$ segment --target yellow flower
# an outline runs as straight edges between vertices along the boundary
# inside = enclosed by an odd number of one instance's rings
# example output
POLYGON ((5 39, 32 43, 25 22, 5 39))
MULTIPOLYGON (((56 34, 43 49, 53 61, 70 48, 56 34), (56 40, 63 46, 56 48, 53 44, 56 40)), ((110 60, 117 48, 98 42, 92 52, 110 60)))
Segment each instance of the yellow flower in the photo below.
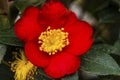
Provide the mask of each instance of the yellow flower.
POLYGON ((17 54, 19 53, 15 53, 15 56, 16 60, 15 61, 11 63, 11 69, 14 73, 15 71, 15 77, 14 75, 15 80, 34 80, 34 77, 33 77, 36 72, 37 68, 37 67, 33 65, 30 61, 27 60, 24 54, 24 51, 20 50, 20 55, 17 54))

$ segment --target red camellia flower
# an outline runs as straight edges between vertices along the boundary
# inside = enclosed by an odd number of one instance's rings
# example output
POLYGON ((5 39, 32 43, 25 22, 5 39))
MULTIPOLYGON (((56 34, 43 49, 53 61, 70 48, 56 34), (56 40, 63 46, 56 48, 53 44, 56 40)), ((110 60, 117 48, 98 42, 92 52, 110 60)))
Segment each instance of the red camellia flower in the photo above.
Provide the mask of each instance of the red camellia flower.
POLYGON ((79 56, 83 54, 88 51, 88 50, 91 46, 93 42, 92 36, 93 32, 93 30, 91 26, 87 23, 83 21, 79 21, 76 16, 73 12, 66 9, 63 5, 63 4, 57 1, 49 1, 44 4, 42 8, 39 9, 35 7, 29 7, 24 11, 22 16, 16 23, 14 29, 15 33, 17 37, 25 42, 25 52, 27 59, 33 63, 35 65, 44 69, 45 73, 49 76, 53 78, 59 78, 64 76, 68 74, 74 73, 79 68, 80 64, 79 56))

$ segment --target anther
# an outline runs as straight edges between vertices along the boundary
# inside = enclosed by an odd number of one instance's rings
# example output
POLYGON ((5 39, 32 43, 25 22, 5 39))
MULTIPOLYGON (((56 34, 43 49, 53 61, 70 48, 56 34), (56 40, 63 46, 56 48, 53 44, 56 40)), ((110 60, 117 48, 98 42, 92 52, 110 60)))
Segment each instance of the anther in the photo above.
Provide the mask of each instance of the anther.
POLYGON ((55 53, 59 52, 57 51, 62 51, 65 46, 69 45, 68 32, 64 32, 64 28, 58 29, 50 29, 50 26, 47 26, 49 27, 45 30, 47 31, 42 32, 40 36, 38 37, 39 41, 38 42, 40 45, 39 50, 42 51, 43 51, 49 54, 50 55, 55 55, 55 53))

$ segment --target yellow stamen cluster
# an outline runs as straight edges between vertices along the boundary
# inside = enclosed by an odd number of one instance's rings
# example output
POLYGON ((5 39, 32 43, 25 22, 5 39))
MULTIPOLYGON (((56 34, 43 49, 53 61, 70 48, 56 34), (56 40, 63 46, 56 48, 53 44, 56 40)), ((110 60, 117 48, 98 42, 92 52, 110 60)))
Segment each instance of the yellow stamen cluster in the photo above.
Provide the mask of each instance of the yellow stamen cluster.
POLYGON ((65 46, 69 45, 68 34, 68 32, 63 32, 64 28, 58 29, 50 29, 50 26, 49 26, 46 31, 42 32, 38 39, 39 39, 38 43, 41 44, 39 48, 40 50, 46 52, 50 55, 54 55, 56 52, 61 51, 62 51, 62 50, 65 46))
POLYGON ((30 62, 26 60, 25 56, 23 51, 20 51, 20 55, 18 57, 17 53, 18 54, 17 52, 15 55, 16 60, 15 61, 11 63, 11 69, 14 73, 15 71, 15 77, 14 75, 15 80, 34 80, 34 76, 33 78, 34 74, 38 73, 37 72, 36 69, 37 71, 37 67, 35 66, 30 62))

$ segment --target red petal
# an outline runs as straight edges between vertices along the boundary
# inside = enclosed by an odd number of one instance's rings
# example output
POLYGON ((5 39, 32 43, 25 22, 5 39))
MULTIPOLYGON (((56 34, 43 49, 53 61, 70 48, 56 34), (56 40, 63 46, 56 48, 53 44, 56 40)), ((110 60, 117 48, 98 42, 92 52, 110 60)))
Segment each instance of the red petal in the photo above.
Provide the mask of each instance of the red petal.
POLYGON ((71 56, 71 59, 67 59, 71 61, 66 61, 65 65, 66 63, 67 65, 67 73, 65 74, 71 74, 77 71, 80 66, 80 58, 79 57, 75 57, 71 56), (68 64, 69 64, 69 65, 68 66, 68 64))
POLYGON ((65 26, 63 27, 69 27, 69 25, 73 24, 79 21, 78 20, 78 19, 76 15, 74 15, 76 14, 71 11, 68 11, 67 14, 68 18, 67 16, 68 19, 65 26))
POLYGON ((69 40, 70 44, 67 46, 66 51, 73 54, 80 55, 81 55, 89 50, 93 42, 92 36, 93 32, 93 30, 91 26, 87 23, 83 21, 79 21, 81 22, 77 22, 73 24, 69 24, 65 27, 65 31, 69 33, 69 40))
POLYGON ((39 67, 41 67, 45 68, 49 63, 49 57, 46 53, 42 52, 39 50, 39 46, 36 44, 31 42, 27 42, 25 45, 25 52, 27 59, 33 63, 35 65, 39 67))
POLYGON ((43 14, 49 17, 51 17, 51 19, 59 17, 65 14, 67 11, 63 4, 59 2, 53 1, 49 2, 46 2, 42 8, 42 13, 45 13, 43 14))
POLYGON ((80 62, 79 58, 69 54, 61 53, 59 54, 58 52, 58 54, 52 57, 50 63, 46 69, 45 70, 46 74, 51 77, 54 78, 59 78, 65 76, 66 74, 70 74, 76 71, 77 71, 78 67, 79 69, 80 62))
POLYGON ((46 27, 50 26, 54 28, 64 27, 62 26, 64 25, 66 20, 67 20, 67 10, 62 3, 56 1, 53 1, 45 3, 41 10, 40 11, 39 20, 39 24, 46 28, 46 27))
POLYGON ((26 41, 27 40, 32 40, 38 37, 40 32, 41 32, 41 30, 38 23, 39 9, 38 9, 35 7, 28 7, 23 13, 23 17, 22 15, 21 19, 18 20, 15 25, 14 29, 16 36, 22 40, 26 41))

